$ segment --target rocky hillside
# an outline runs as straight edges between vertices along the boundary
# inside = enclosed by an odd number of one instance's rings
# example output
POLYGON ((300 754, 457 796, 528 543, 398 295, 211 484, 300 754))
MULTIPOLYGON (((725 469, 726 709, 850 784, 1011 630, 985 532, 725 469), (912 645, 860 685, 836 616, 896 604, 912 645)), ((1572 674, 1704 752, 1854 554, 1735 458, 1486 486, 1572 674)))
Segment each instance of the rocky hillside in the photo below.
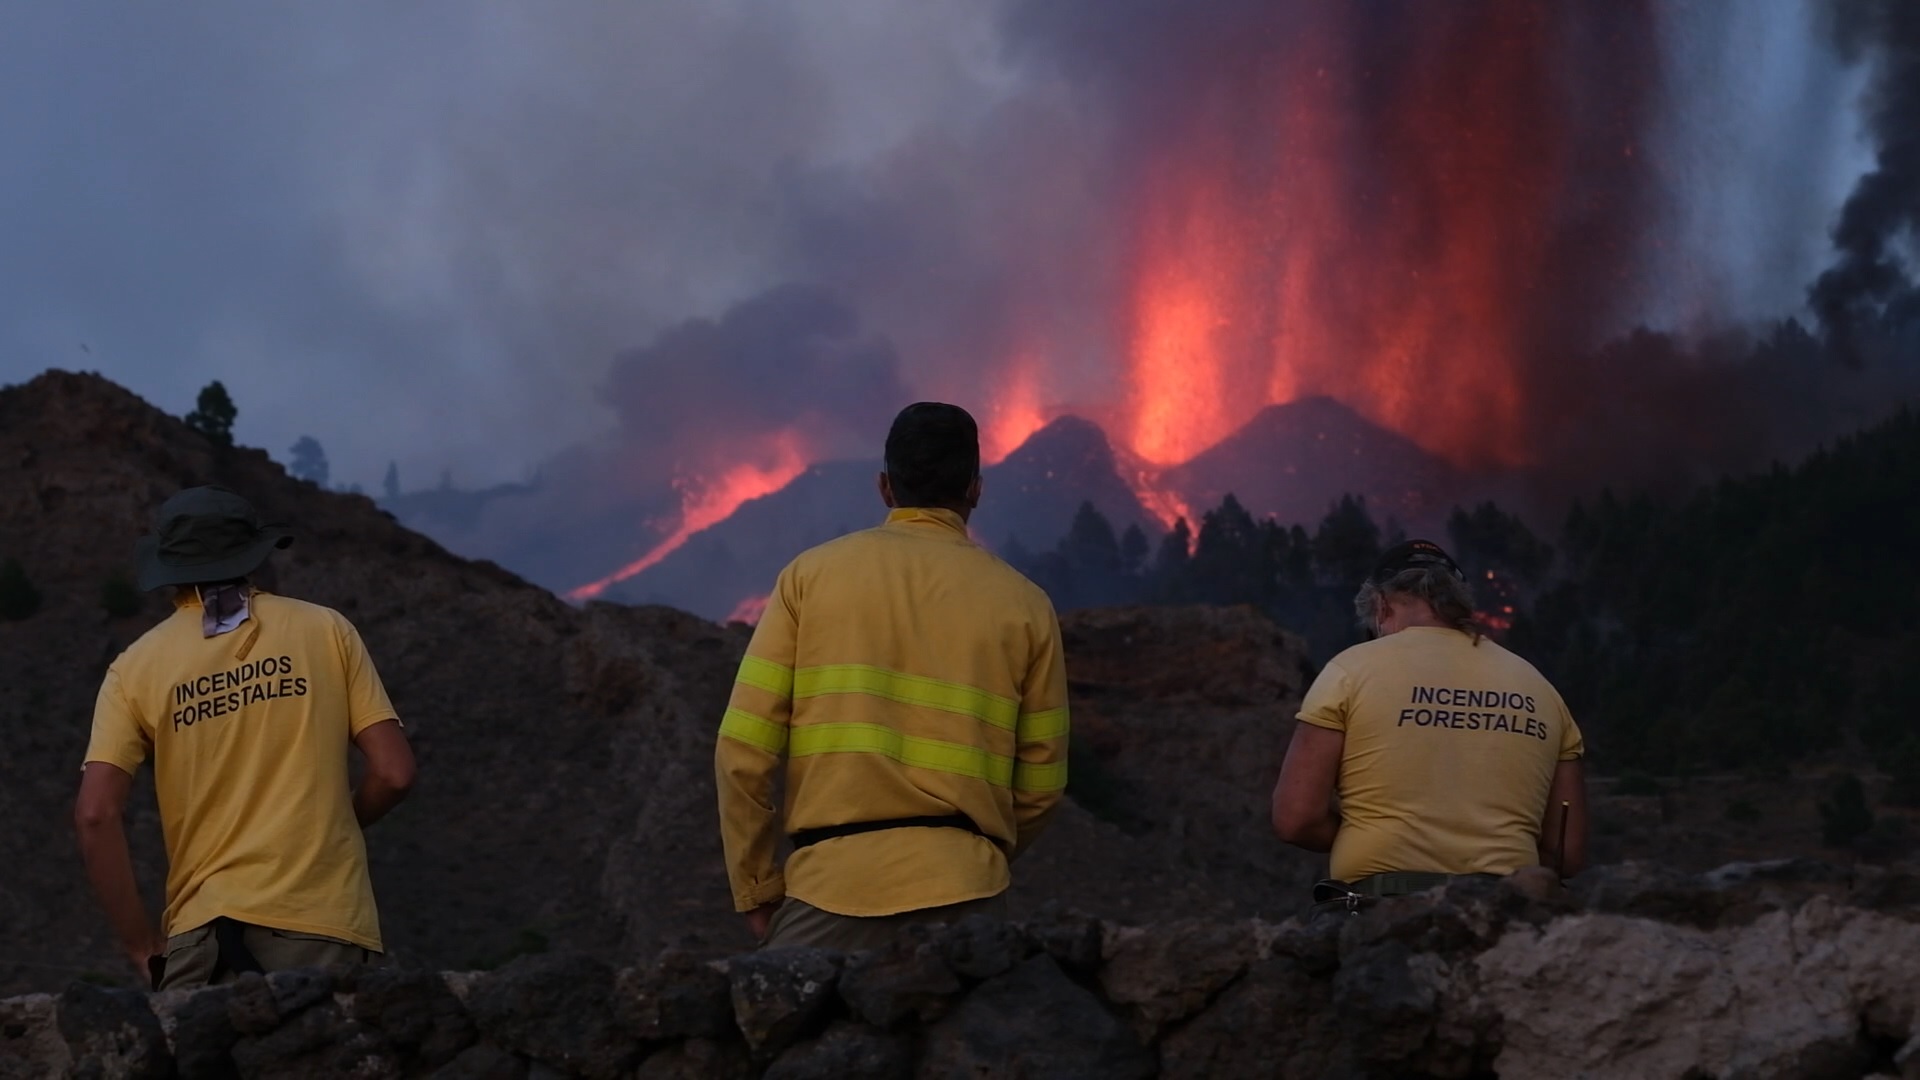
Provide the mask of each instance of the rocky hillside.
POLYGON ((443 974, 389 967, 336 976, 306 970, 246 976, 232 986, 151 996, 72 983, 63 993, 0 1000, 0 1076, 612 1077, 787 1080, 1265 1078, 1471 1077, 1534 1078, 1839 1078, 1920 1076, 1920 872, 1783 861, 1732 865, 1695 878, 1629 865, 1594 873, 1568 892, 1537 867, 1503 881, 1469 881, 1348 915, 1279 922, 1186 920, 1134 928, 1056 912, 1012 926, 976 916, 950 928, 912 928, 889 948, 847 955, 811 948, 769 950, 706 963, 677 950, 634 965, 570 952, 524 957, 491 974, 443 974))
MULTIPOLYGON (((122 977, 121 963, 86 889, 67 822, 98 682, 111 658, 166 613, 159 599, 117 616, 103 598, 109 582, 130 572, 132 546, 160 501, 182 486, 220 481, 251 497, 267 518, 292 525, 300 539, 270 564, 279 591, 339 608, 359 626, 420 752, 421 780, 410 802, 368 836, 389 948, 412 963, 448 968, 494 965, 517 953, 570 946, 622 953, 672 943, 721 952, 746 942, 728 902, 712 805, 711 739, 747 634, 664 608, 574 607, 490 564, 461 560, 394 522, 365 497, 327 492, 291 478, 257 449, 219 450, 182 424, 97 376, 51 373, 0 393, 0 560, 17 559, 42 601, 30 618, 0 622, 0 717, 9 747, 0 760, 0 993, 61 984, 75 976, 122 977)), ((1070 624, 1085 768, 1102 816, 1072 807, 1018 872, 1017 911, 1055 897, 1110 916, 1144 921, 1177 913, 1260 914, 1291 906, 1312 862, 1263 839, 1264 790, 1277 766, 1284 716, 1303 686, 1297 642, 1246 612, 1096 613, 1070 624), (1151 753, 1175 770, 1192 764, 1204 781, 1174 784, 1143 765, 1151 753), (1213 680, 1172 673, 1204 663, 1227 673, 1213 680), (1093 659, 1109 648, 1147 663, 1093 659)), ((150 788, 142 781, 131 819, 150 902, 160 897, 161 848, 150 788)))

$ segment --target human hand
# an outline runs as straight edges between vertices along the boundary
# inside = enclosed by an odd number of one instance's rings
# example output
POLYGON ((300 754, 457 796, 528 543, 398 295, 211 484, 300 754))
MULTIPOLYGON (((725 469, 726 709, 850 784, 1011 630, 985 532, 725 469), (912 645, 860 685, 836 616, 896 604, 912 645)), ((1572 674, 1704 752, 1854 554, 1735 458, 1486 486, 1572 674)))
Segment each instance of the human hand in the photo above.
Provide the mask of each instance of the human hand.
POLYGON ((142 938, 122 943, 123 953, 135 969, 143 985, 156 990, 160 970, 164 962, 166 951, 166 941, 157 934, 150 934, 142 938))
POLYGON ((778 902, 769 902, 746 912, 745 917, 749 929, 756 941, 764 941, 769 933, 772 916, 779 906, 778 902))

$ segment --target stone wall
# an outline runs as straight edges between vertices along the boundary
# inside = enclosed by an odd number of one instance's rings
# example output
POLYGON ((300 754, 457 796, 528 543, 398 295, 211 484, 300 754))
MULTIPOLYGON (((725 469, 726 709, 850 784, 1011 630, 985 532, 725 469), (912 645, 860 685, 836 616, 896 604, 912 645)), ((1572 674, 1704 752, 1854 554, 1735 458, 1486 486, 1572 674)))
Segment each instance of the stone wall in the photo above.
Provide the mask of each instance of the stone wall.
POLYGON ((848 955, 809 949, 773 950, 709 962, 674 951, 632 968, 580 953, 526 956, 495 972, 444 974, 382 967, 340 977, 307 971, 248 976, 229 987, 154 995, 75 983, 63 993, 0 1000, 0 1078, 285 1076, 942 1078, 1319 1077, 1799 1077, 1920 1076, 1920 871, 1837 867, 1799 861, 1735 865, 1695 878, 1632 864, 1589 872, 1570 892, 1541 877, 1470 883, 1306 923, 1184 921, 1140 930, 1055 911, 1018 927, 985 920, 911 932, 886 950, 848 955))

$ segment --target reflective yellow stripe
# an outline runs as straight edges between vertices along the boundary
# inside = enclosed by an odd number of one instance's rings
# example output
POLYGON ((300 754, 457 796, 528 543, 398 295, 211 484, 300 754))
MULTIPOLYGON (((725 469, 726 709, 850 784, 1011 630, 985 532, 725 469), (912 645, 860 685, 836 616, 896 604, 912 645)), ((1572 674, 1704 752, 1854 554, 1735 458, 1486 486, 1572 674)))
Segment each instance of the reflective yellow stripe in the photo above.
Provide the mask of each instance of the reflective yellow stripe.
POLYGON ((1066 707, 1022 714, 1019 719, 1018 732, 1022 740, 1052 739, 1069 734, 1069 713, 1066 707))
POLYGON ((1018 702, 972 687, 893 671, 872 666, 847 664, 800 668, 794 675, 794 697, 805 698, 834 694, 867 694, 906 704, 922 706, 967 716, 1009 731, 1015 731, 1019 712, 1018 702))
POLYGON ((1020 790, 1031 792, 1050 792, 1064 790, 1067 784, 1067 764, 1063 761, 1046 764, 1015 763, 1013 777, 1013 786, 1020 790))
POLYGON ((856 752, 880 754, 904 765, 983 780, 1001 787, 1010 786, 1014 772, 1014 764, 1011 758, 985 752, 975 747, 906 735, 881 724, 803 724, 792 729, 790 754, 795 758, 825 753, 856 752))
POLYGON ((777 755, 785 751, 788 741, 788 729, 737 708, 727 708, 720 730, 721 736, 731 738, 777 755))
POLYGON ((742 661, 736 678, 737 682, 768 691, 783 699, 791 699, 794 680, 793 669, 757 657, 745 656, 742 661))

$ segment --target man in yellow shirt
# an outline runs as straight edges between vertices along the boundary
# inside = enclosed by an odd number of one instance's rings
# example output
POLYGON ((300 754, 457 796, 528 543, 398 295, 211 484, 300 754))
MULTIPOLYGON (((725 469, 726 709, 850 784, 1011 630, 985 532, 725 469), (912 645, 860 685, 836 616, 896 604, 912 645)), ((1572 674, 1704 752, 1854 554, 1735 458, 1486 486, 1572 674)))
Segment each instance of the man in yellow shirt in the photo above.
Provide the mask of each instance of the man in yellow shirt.
POLYGON ((1533 666, 1476 631, 1471 593, 1458 566, 1437 544, 1412 539, 1385 552, 1356 597, 1356 612, 1376 639, 1345 650, 1327 664, 1304 698, 1273 798, 1273 824, 1281 839, 1311 851, 1331 852, 1331 878, 1315 898, 1396 895, 1434 887, 1453 875, 1506 874, 1535 863, 1572 875, 1585 865, 1586 826, 1581 734, 1556 690, 1533 666))
POLYGON ((719 815, 735 906, 765 945, 814 945, 850 950, 878 947, 906 923, 950 921, 974 912, 1001 914, 1011 861, 1043 830, 1066 785, 1067 710, 1065 673, 1058 623, 1048 598, 1039 588, 969 538, 966 525, 980 495, 978 434, 973 418, 957 406, 920 402, 899 413, 888 435, 879 492, 890 512, 885 523, 808 550, 782 571, 742 663, 716 746, 719 815), (783 872, 775 860, 783 825, 794 847, 783 872), (784 808, 773 806, 775 780, 784 776, 784 808))
POLYGON ((174 586, 175 612, 135 642, 110 666, 99 693, 75 814, 80 844, 90 879, 130 961, 160 988, 188 987, 229 981, 243 972, 360 963, 383 951, 361 830, 400 802, 412 782, 415 762, 396 715, 355 627, 331 609, 262 592, 247 582, 274 550, 292 542, 285 530, 263 525, 247 500, 221 487, 186 489, 165 502, 139 550, 139 584, 146 590, 174 586), (133 775, 150 755, 168 859, 164 929, 156 934, 135 882, 122 820, 133 775), (367 769, 357 790, 349 790, 348 744, 365 753, 367 769))

